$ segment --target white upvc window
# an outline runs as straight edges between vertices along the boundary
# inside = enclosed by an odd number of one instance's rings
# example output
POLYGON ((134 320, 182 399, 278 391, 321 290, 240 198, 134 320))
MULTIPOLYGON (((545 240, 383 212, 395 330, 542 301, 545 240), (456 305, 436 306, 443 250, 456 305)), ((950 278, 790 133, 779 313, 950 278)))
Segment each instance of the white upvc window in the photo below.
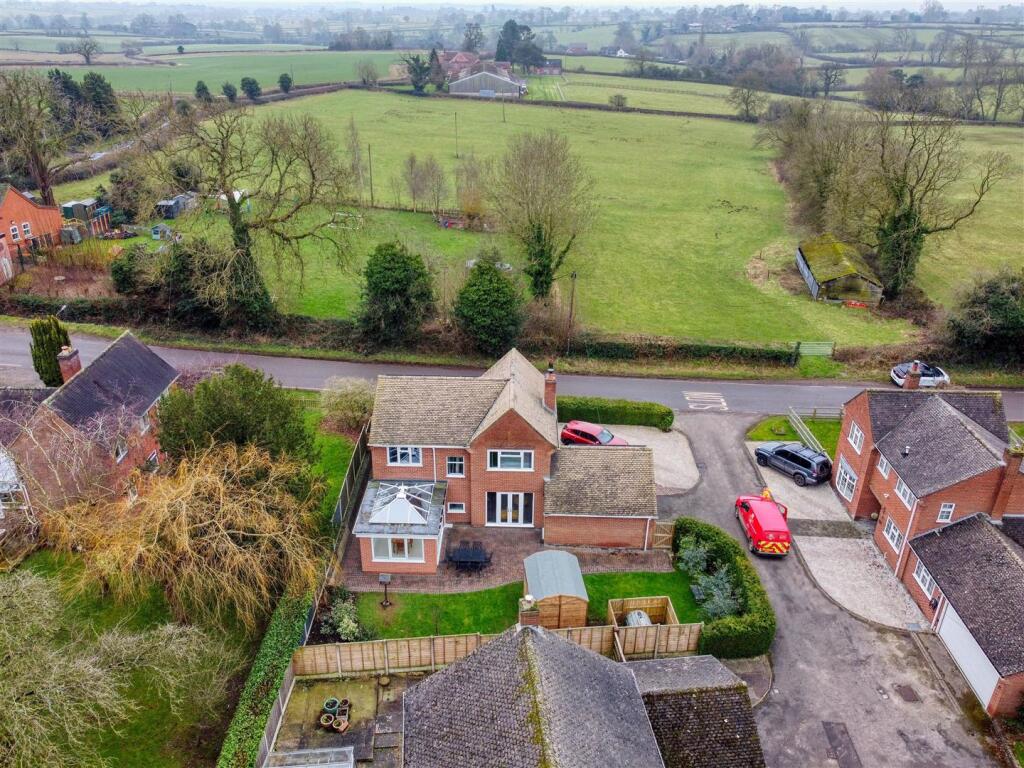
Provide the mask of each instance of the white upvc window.
POLYGON ((889 462, 885 457, 880 455, 877 465, 877 468, 879 472, 884 478, 888 479, 890 472, 891 466, 889 462))
POLYGON ((916 496, 912 492, 909 488, 898 475, 895 488, 897 494, 901 500, 908 509, 912 509, 917 500, 916 496))
POLYGON ((839 469, 836 476, 836 487, 841 496, 851 502, 855 492, 858 479, 856 474, 852 470, 844 458, 840 456, 839 469))
POLYGON ((21 240, 19 228, 15 225, 10 227, 10 232, 12 241, 17 242, 21 240))
POLYGON ((465 460, 463 456, 448 456, 446 460, 446 475, 449 477, 456 477, 458 478, 465 477, 465 460))
POLYGON ((466 512, 465 503, 448 503, 448 514, 463 514, 466 512))
POLYGON ((887 518, 883 533, 886 539, 895 551, 899 553, 901 549, 904 537, 902 532, 899 528, 893 521, 891 517, 887 518))
POLYGON ((850 430, 848 436, 848 441, 854 448, 859 455, 862 451, 864 440, 864 433, 856 422, 851 420, 850 430))
POLYGON ((918 584, 921 588, 927 598, 931 599, 936 586, 935 582, 926 568, 920 560, 918 560, 914 570, 914 577, 918 584))
POLYGON ((140 434, 146 434, 151 427, 151 420, 148 413, 144 413, 139 420, 139 430, 140 434))
POLYGON ((424 562, 424 548, 423 539, 400 537, 372 537, 372 560, 380 562, 424 562))
POLYGON ((420 447, 410 446, 389 446, 387 449, 387 464, 390 466, 422 466, 422 451, 420 447))
POLYGON ((488 471, 533 471, 533 451, 525 450, 488 450, 488 471))
POLYGON ((121 463, 128 454, 128 444, 126 440, 119 437, 115 444, 113 455, 116 463, 121 463))
POLYGON ((25 238, 31 238, 32 236, 31 223, 26 221, 22 225, 22 231, 25 238))
POLYGON ((937 519, 938 522, 949 522, 952 518, 956 507, 955 503, 947 502, 941 504, 937 519))

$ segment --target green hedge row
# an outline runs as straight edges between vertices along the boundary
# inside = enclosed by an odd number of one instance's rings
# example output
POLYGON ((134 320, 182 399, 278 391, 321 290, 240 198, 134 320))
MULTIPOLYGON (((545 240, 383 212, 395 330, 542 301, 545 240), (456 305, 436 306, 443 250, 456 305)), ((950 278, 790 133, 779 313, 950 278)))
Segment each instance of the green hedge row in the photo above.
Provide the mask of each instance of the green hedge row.
POLYGON ((575 396, 558 396, 557 401, 558 417, 560 421, 579 420, 598 423, 646 426, 655 427, 664 431, 670 430, 674 421, 674 413, 672 409, 659 403, 597 397, 575 396))
POLYGON ((257 756, 270 713, 295 649, 301 644, 305 622, 312 599, 309 595, 305 598, 281 598, 271 618, 240 697, 233 717, 222 745, 216 768, 251 768, 257 756))
POLYGON ((710 524, 690 518, 681 518, 676 521, 673 539, 673 553, 678 552, 680 538, 691 536, 708 549, 709 561, 714 567, 725 565, 729 570, 743 604, 742 614, 707 622, 700 636, 699 652, 721 658, 746 658, 764 654, 770 649, 776 630, 776 617, 767 594, 756 571, 740 545, 724 531, 710 524))
POLYGON ((726 342, 715 342, 640 335, 632 336, 605 336, 582 332, 573 339, 569 352, 573 356, 620 360, 651 359, 661 360, 684 359, 705 359, 793 366, 799 361, 799 353, 795 344, 781 344, 757 346, 737 344, 726 342))

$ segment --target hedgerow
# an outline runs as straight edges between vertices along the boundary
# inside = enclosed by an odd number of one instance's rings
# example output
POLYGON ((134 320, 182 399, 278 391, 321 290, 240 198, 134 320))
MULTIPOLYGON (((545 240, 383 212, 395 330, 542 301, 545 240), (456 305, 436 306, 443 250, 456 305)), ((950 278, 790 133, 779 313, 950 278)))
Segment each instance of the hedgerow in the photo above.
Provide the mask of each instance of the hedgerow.
POLYGON ((738 615, 728 616, 705 623, 700 636, 699 652, 721 658, 743 658, 761 655, 770 649, 776 630, 776 618, 768 596, 756 571, 739 544, 725 532, 713 525, 690 518, 681 518, 676 521, 673 538, 673 552, 678 553, 680 540, 689 536, 708 551, 708 569, 712 571, 723 565, 729 570, 736 594, 741 602, 741 611, 738 615))
POLYGON ((233 717, 222 745, 216 768, 250 768, 255 761, 268 718, 295 650, 302 642, 305 620, 313 597, 302 598, 286 597, 281 599, 271 618, 240 697, 233 717))
POLYGON ((558 417, 560 421, 580 420, 599 423, 646 426, 655 427, 664 431, 670 430, 674 421, 674 413, 672 409, 659 403, 597 397, 573 396, 558 396, 557 401, 558 417))

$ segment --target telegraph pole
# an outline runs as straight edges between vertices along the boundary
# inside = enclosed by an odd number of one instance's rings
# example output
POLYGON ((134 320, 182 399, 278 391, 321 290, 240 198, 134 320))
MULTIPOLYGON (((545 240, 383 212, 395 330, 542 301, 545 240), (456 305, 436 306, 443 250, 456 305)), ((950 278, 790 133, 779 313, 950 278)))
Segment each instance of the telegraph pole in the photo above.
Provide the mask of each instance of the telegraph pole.
POLYGON ((459 158, 458 137, 458 131, 457 110, 454 114, 455 122, 455 155, 457 159, 459 158))
POLYGON ((374 208, 374 191, 373 182, 372 159, 372 149, 370 144, 368 143, 367 147, 368 157, 369 184, 371 203, 371 208, 374 208))
POLYGON ((572 332, 576 283, 577 279, 577 273, 574 269, 571 274, 571 285, 568 321, 566 332, 566 356, 569 355, 572 336, 572 332))

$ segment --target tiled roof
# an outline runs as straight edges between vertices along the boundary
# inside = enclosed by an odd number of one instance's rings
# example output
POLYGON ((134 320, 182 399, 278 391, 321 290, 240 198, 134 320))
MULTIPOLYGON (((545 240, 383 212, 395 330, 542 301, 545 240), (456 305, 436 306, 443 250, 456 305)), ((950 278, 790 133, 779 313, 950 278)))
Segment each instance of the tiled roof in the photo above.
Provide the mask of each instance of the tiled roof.
POLYGON ((976 515, 912 539, 911 546, 949 602, 1002 677, 1024 672, 1024 576, 1024 565, 1019 548, 983 515, 976 515))
POLYGON ((639 446, 567 446, 560 449, 552 459, 551 477, 545 484, 544 513, 550 515, 566 514, 612 516, 636 516, 657 517, 657 505, 653 465, 653 454, 650 448, 639 446))
POLYGON ((876 447, 906 484, 919 498, 1003 465, 1002 455, 1006 444, 982 426, 939 396, 929 396, 881 439, 876 441, 876 447))
POLYGON ((633 671, 641 694, 670 692, 703 688, 712 688, 745 686, 742 680, 712 655, 694 656, 634 661, 628 663, 629 668, 633 671))
POLYGON ((37 407, 41 403, 54 392, 54 388, 12 388, 0 388, 0 445, 7 444, 20 434, 21 430, 37 407))
POLYGON ((588 768, 611 765, 620 768, 660 768, 664 765, 634 678, 627 666, 607 659, 538 627, 512 628, 462 660, 432 675, 404 694, 404 764, 406 768, 462 768, 496 766, 503 768, 588 768))
POLYGON ((931 392, 920 390, 868 389, 866 393, 868 398, 873 440, 878 442, 928 399, 939 398, 964 414, 1003 441, 1008 440, 1008 429, 1001 394, 997 392, 981 392, 954 390, 931 392))
POLYGON ((468 446, 475 438, 510 410, 517 413, 552 445, 557 445, 557 425, 554 414, 543 405, 544 376, 517 351, 512 350, 478 378, 423 376, 382 376, 378 378, 369 442, 373 445, 409 445, 468 446))
POLYGON ((85 426, 104 413, 122 409, 134 417, 141 417, 177 377, 177 371, 130 333, 126 331, 87 366, 60 387, 44 403, 72 426, 85 426))

